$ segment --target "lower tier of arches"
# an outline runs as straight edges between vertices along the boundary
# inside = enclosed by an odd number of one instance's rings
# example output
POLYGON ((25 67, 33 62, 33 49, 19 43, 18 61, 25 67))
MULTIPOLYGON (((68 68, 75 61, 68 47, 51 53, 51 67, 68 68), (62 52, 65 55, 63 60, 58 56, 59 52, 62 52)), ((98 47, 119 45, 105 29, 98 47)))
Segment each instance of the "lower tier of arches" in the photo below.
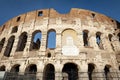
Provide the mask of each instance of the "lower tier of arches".
MULTIPOLYGON (((114 80, 114 78, 119 78, 120 76, 120 71, 116 69, 112 68, 112 66, 108 64, 104 65, 104 66, 99 68, 95 66, 97 65, 93 63, 84 64, 83 62, 83 65, 80 65, 76 63, 71 61, 70 63, 70 61, 63 64, 60 64, 59 62, 52 64, 54 63, 38 63, 37 65, 37 61, 35 65, 34 63, 28 64, 29 62, 22 64, 13 64, 15 65, 9 64, 13 66, 10 67, 9 65, 8 67, 4 65, 3 64, 0 68, 0 71, 4 71, 8 73, 5 75, 9 76, 7 78, 10 76, 11 77, 15 77, 19 78, 20 76, 28 78, 28 80, 29 80, 32 76, 33 80, 80 80, 78 79, 87 80, 95 80, 100 79, 98 80, 102 79, 100 80, 106 79, 106 80, 110 78, 112 80, 114 80)), ((6 78, 5 80, 7 80, 6 78)), ((14 80, 13 78, 12 80, 14 80)), ((25 80, 27 80, 26 78, 25 80)))

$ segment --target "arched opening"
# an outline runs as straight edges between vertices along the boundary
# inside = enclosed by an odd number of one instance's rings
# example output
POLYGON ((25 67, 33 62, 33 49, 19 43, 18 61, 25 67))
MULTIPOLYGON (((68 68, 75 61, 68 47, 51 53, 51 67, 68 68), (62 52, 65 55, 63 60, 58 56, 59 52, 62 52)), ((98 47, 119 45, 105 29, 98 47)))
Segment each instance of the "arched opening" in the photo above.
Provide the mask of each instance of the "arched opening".
POLYGON ((89 31, 88 30, 84 30, 83 33, 83 38, 84 46, 88 46, 88 33, 89 31))
POLYGON ((32 36, 31 43, 30 50, 38 50, 40 48, 41 42, 41 38, 42 36, 41 31, 38 30, 34 32, 33 31, 32 36))
POLYGON ((16 26, 12 28, 12 32, 10 33, 16 33, 18 30, 18 26, 16 26))
POLYGON ((96 35, 96 42, 99 48, 102 49, 103 49, 103 47, 101 39, 101 32, 97 32, 96 35))
MULTIPOLYGON (((7 75, 11 74, 11 77, 9 78, 14 78, 11 80, 16 80, 18 75, 20 65, 19 64, 15 64, 17 65, 14 65, 11 69, 9 74, 7 75)), ((9 76, 8 75, 8 77, 9 77, 9 76)))
POLYGON ((51 64, 47 64, 44 69, 44 71, 43 80, 55 80, 55 69, 53 65, 51 64))
MULTIPOLYGON (((111 34, 108 35, 108 36, 110 43, 112 40, 113 35, 111 34)), ((111 43, 112 50, 115 51, 114 48, 113 44, 111 43)))
POLYGON ((95 65, 91 63, 89 64, 88 65, 88 74, 89 80, 92 80, 93 70, 94 72, 95 66, 95 65))
POLYGON ((8 41, 4 54, 4 56, 9 57, 12 49, 15 38, 15 36, 11 36, 8 40, 8 41))
POLYGON ((120 41, 120 33, 117 34, 119 35, 117 35, 119 39, 119 43, 120 41))
POLYGON ((14 65, 11 69, 10 72, 16 73, 20 71, 19 70, 20 65, 18 64, 14 65))
POLYGON ((17 18, 16 22, 20 21, 21 17, 20 16, 18 17, 17 18))
POLYGON ((51 57, 51 53, 49 51, 47 54, 48 59, 49 58, 51 57))
POLYGON ((18 42, 16 51, 23 51, 25 47, 27 40, 27 34, 28 33, 24 32, 19 36, 19 41, 18 42))
POLYGON ((25 71, 25 74, 28 79, 28 80, 32 80, 30 79, 35 80, 36 80, 37 67, 35 64, 32 64, 28 66, 25 71))
POLYGON ((5 38, 3 38, 0 42, 0 52, 1 52, 5 42, 5 38))
POLYGON ((110 34, 108 35, 109 41, 112 41, 112 34, 110 34))
POLYGON ((37 66, 34 64, 32 64, 28 66, 25 71, 26 73, 35 74, 36 74, 37 70, 37 66))
POLYGON ((4 65, 0 67, 0 71, 5 71, 5 66, 4 65))
MULTIPOLYGON (((66 73, 68 75, 68 79, 67 80, 78 80, 78 68, 77 65, 73 63, 66 63, 66 64, 64 64, 64 66, 62 70, 63 73, 66 73)), ((63 76, 64 76, 64 75, 63 76)), ((64 78, 64 77, 63 77, 64 78)))
POLYGON ((56 31, 52 29, 48 31, 47 36, 47 48, 53 49, 56 48, 56 31))
POLYGON ((79 55, 79 50, 77 46, 78 42, 77 32, 75 30, 71 29, 67 29, 63 31, 62 34, 62 51, 63 55, 70 56, 75 56, 79 55))
POLYGON ((111 66, 110 65, 106 65, 104 68, 104 71, 106 80, 109 80, 110 76, 110 70, 111 66))

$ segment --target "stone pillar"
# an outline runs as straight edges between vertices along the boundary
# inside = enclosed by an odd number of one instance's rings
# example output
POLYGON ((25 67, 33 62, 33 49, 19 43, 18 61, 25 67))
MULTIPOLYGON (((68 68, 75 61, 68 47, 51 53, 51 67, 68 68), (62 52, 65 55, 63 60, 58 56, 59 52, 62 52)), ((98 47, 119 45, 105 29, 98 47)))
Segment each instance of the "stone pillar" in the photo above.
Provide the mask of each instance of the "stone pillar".
POLYGON ((113 36, 112 39, 112 43, 115 51, 120 51, 120 43, 117 37, 115 36, 113 36))
POLYGON ((110 72, 108 76, 109 78, 109 80, 119 80, 118 75, 118 71, 114 69, 110 68, 110 72))
POLYGON ((9 72, 10 72, 11 68, 11 62, 7 62, 6 65, 7 63, 6 67, 6 71, 9 72))
POLYGON ((28 52, 29 54, 30 46, 31 42, 32 34, 29 34, 28 32, 27 37, 27 41, 24 49, 23 56, 24 57, 28 57, 29 56, 28 52))
POLYGON ((42 56, 40 55, 45 55, 46 48, 47 44, 47 31, 42 31, 42 35, 41 44, 40 51, 39 55, 42 56))
POLYGON ((19 40, 19 36, 15 36, 15 38, 12 49, 10 55, 12 57, 13 57, 16 51, 19 40))
POLYGON ((61 55, 62 48, 60 47, 62 47, 61 43, 62 45, 61 41, 62 37, 61 39, 61 33, 56 33, 56 53, 59 53, 56 55, 61 55))
POLYGON ((37 65, 37 72, 36 76, 37 80, 43 80, 43 79, 44 71, 43 73, 44 69, 44 64, 41 62, 40 61, 37 65))
POLYGON ((110 40, 109 42, 106 35, 105 37, 104 33, 102 36, 101 34, 101 39, 103 48, 106 50, 113 51, 112 46, 111 48, 110 40))
POLYGON ((26 67, 25 61, 24 63, 23 61, 19 68, 20 75, 21 74, 23 74, 24 75, 26 67))
POLYGON ((55 64, 55 80, 62 80, 63 78, 62 73, 62 69, 63 65, 59 63, 61 62, 60 61, 56 61, 58 62, 55 64))
POLYGON ((93 79, 94 80, 104 80, 105 78, 104 74, 104 70, 96 69, 95 70, 93 73, 93 77, 92 75, 93 79))
POLYGON ((83 37, 83 33, 81 32, 79 33, 78 34, 78 39, 80 42, 79 41, 80 45, 78 46, 83 47, 84 46, 83 37))
POLYGON ((88 80, 88 66, 85 61, 82 61, 82 66, 80 63, 80 68, 78 72, 78 76, 79 76, 78 80, 88 80))
POLYGON ((96 35, 91 35, 91 37, 89 39, 90 46, 94 48, 95 50, 99 50, 99 48, 96 42, 96 35))
POLYGON ((97 79, 95 80, 106 80, 106 78, 104 68, 106 66, 102 66, 98 65, 97 66, 98 69, 96 69, 97 75, 96 73, 97 79))

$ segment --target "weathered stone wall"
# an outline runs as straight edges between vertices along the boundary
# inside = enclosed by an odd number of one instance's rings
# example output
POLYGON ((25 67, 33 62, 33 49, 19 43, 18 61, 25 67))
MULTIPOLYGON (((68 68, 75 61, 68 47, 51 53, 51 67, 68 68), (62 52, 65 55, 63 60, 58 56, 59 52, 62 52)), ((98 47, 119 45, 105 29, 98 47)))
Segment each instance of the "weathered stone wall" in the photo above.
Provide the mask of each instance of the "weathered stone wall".
POLYGON ((77 9, 73 8, 68 14, 60 14, 53 9, 47 9, 34 11, 23 14, 20 15, 10 20, 0 27, 0 39, 1 41, 4 37, 5 39, 5 43, 0 54, 0 66, 5 66, 5 71, 10 71, 11 69, 14 65, 19 64, 20 66, 20 72, 25 72, 26 67, 30 65, 31 64, 36 64, 37 66, 37 70, 38 72, 42 72, 44 71, 44 67, 48 64, 50 64, 54 65, 56 73, 57 72, 62 72, 62 70, 64 66, 64 64, 69 63, 73 63, 77 65, 78 67, 79 72, 82 71, 86 71, 87 73, 88 68, 88 64, 91 63, 95 64, 95 68, 96 70, 100 70, 102 71, 104 69, 105 65, 111 65, 111 68, 114 69, 118 70, 118 68, 120 64, 119 56, 115 56, 120 53, 120 45, 119 36, 117 36, 120 31, 118 28, 117 22, 114 20, 106 16, 105 15, 90 11, 81 9, 77 9), (41 43, 39 50, 36 50, 30 51, 30 46, 32 37, 32 33, 37 30, 40 30, 42 34, 41 43), (55 30, 56 34, 56 48, 52 49, 48 49, 46 48, 47 42, 47 32, 52 29, 55 30), (19 36, 24 32, 28 33, 27 34, 27 42, 23 51, 16 51, 18 42, 19 40, 19 36), (13 35, 15 36, 15 40, 9 57, 4 56, 5 49, 7 45, 8 41, 8 39, 13 35), (97 45, 96 40, 96 35, 97 31, 101 33, 101 43, 103 47, 102 49, 97 45), (84 47, 83 35, 83 31, 85 30, 89 31, 88 32, 88 45, 84 47), (15 33, 11 33, 13 27, 16 27, 14 26, 18 26, 18 31, 15 33), (110 42, 108 35, 111 33, 112 37, 110 42), (51 53, 51 57, 46 56, 49 51, 51 53), (38 14, 41 10, 41 16, 38 16, 38 14), (20 17, 20 21, 17 21, 18 17, 20 17), (68 43, 67 45, 67 41, 68 39, 68 43), (64 55, 64 53, 66 54, 68 55, 64 55))

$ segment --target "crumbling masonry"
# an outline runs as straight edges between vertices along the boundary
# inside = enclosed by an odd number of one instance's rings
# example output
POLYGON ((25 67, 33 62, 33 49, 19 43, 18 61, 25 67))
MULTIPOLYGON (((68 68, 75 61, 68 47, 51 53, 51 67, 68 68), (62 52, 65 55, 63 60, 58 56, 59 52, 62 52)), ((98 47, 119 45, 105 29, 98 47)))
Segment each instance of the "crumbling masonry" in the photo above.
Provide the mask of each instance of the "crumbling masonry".
POLYGON ((27 76, 31 74, 34 74, 34 78, 37 80, 89 80, 106 80, 104 79, 111 80, 119 80, 116 78, 120 77, 120 23, 117 21, 102 14, 87 10, 73 8, 68 14, 60 14, 53 9, 48 9, 38 10, 22 14, 10 20, 0 27, 0 71, 4 71, 14 73, 19 73, 15 75, 25 75, 27 76))

